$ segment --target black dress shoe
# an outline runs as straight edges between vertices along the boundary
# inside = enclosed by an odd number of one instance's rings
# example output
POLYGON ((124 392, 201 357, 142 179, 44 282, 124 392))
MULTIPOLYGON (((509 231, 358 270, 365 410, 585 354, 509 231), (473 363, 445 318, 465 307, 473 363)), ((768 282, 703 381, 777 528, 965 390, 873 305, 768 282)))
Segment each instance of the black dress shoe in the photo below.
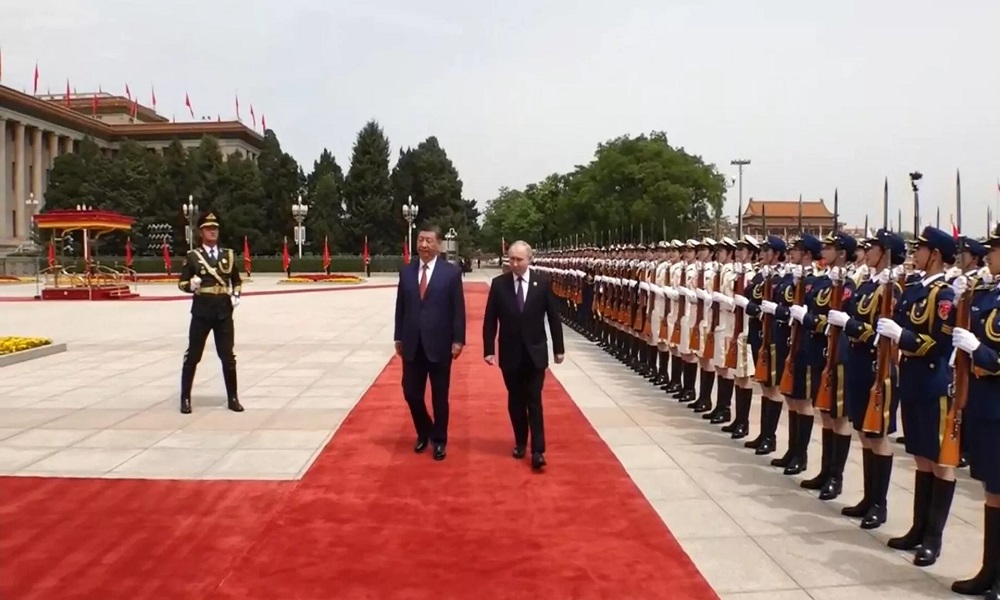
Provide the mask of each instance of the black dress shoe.
POLYGON ((237 412, 243 412, 244 408, 241 404, 239 400, 235 398, 228 400, 227 406, 230 411, 237 412))
POLYGON ((728 409, 724 409, 710 419, 710 423, 716 425, 728 422, 731 418, 731 414, 728 409))
POLYGON ((446 454, 445 445, 441 444, 435 444, 434 449, 433 456, 434 460, 439 461, 444 460, 446 454))
POLYGON ((540 470, 547 464, 542 453, 533 453, 531 460, 531 465, 534 470, 540 470))
POLYGON ((182 398, 180 402, 180 412, 183 414, 190 414, 192 411, 190 399, 184 399, 182 398))
POLYGON ((428 444, 428 440, 423 438, 418 438, 414 446, 414 453, 421 453, 427 448, 428 444))
POLYGON ((525 457, 526 451, 524 446, 516 446, 513 450, 512 455, 515 459, 521 459, 525 457))

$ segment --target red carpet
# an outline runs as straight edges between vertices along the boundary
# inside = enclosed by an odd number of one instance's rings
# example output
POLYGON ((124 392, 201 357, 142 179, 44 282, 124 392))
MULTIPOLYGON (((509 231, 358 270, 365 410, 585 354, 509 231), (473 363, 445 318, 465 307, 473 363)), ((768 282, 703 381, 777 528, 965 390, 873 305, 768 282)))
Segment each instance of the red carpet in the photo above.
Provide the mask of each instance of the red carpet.
POLYGON ((552 376, 546 379, 545 400, 549 468, 540 476, 510 456, 512 441, 500 372, 483 364, 479 339, 486 287, 474 284, 466 287, 470 346, 454 367, 451 397, 452 410, 448 459, 440 463, 412 452, 413 430, 400 392, 401 364, 394 358, 353 411, 302 481, 297 483, 96 481, 0 478, 0 598, 85 598, 146 600, 171 598, 248 599, 466 599, 563 598, 710 599, 716 596, 593 429, 552 376))

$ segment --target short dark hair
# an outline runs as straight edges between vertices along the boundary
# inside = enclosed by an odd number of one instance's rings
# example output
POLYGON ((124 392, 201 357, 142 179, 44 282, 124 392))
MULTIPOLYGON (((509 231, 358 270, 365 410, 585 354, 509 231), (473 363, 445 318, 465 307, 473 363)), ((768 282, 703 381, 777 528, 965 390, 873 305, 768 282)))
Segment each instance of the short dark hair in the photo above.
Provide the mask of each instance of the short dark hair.
POLYGON ((436 225, 425 225, 420 228, 419 233, 425 233, 429 232, 435 234, 437 241, 441 241, 443 239, 443 235, 440 227, 436 225))

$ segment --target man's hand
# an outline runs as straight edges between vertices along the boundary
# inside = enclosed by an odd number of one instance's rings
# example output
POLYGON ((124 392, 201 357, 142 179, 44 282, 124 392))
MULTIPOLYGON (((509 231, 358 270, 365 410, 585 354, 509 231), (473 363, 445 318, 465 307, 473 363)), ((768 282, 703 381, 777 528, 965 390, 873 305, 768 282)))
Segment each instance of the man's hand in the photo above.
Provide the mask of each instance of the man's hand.
POLYGON ((199 276, 195 275, 196 276, 192 277, 189 283, 189 286, 192 292, 196 292, 200 288, 202 280, 199 276))
POLYGON ((463 349, 463 345, 459 343, 453 343, 451 347, 452 358, 457 359, 461 354, 463 349))
POLYGON ((565 356, 564 354, 558 354, 554 355, 554 360, 556 364, 560 364, 564 362, 565 356))
POLYGON ((495 366, 496 363, 494 355, 489 355, 484 357, 484 360, 487 364, 491 366, 495 366))
POLYGON ((240 302, 240 296, 238 295, 233 295, 231 300, 233 308, 235 308, 239 306, 240 302))
POLYGON ((395 341, 394 343, 395 351, 396 355, 401 356, 402 356, 403 347, 403 343, 400 341, 395 341))

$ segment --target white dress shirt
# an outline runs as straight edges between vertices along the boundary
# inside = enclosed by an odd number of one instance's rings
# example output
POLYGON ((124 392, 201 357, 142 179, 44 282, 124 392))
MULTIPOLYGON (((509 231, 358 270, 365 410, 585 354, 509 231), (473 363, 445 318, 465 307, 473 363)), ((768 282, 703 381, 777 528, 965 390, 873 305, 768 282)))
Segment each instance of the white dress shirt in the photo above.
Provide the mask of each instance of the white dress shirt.
POLYGON ((217 245, 212 247, 203 245, 203 251, 205 252, 206 256, 213 260, 218 260, 220 256, 220 251, 217 245))
MULTIPOLYGON (((426 263, 427 268, 426 271, 426 280, 428 287, 436 265, 437 257, 433 257, 430 261, 426 263)), ((424 263, 421 261, 418 272, 418 285, 424 273, 424 263)))
MULTIPOLYGON (((528 288, 530 281, 530 276, 531 270, 529 267, 525 272, 523 276, 521 276, 522 280, 521 284, 522 286, 522 292, 524 295, 524 299, 526 299, 528 288)), ((518 276, 512 272, 513 280, 515 295, 517 292, 518 280, 518 276)))

